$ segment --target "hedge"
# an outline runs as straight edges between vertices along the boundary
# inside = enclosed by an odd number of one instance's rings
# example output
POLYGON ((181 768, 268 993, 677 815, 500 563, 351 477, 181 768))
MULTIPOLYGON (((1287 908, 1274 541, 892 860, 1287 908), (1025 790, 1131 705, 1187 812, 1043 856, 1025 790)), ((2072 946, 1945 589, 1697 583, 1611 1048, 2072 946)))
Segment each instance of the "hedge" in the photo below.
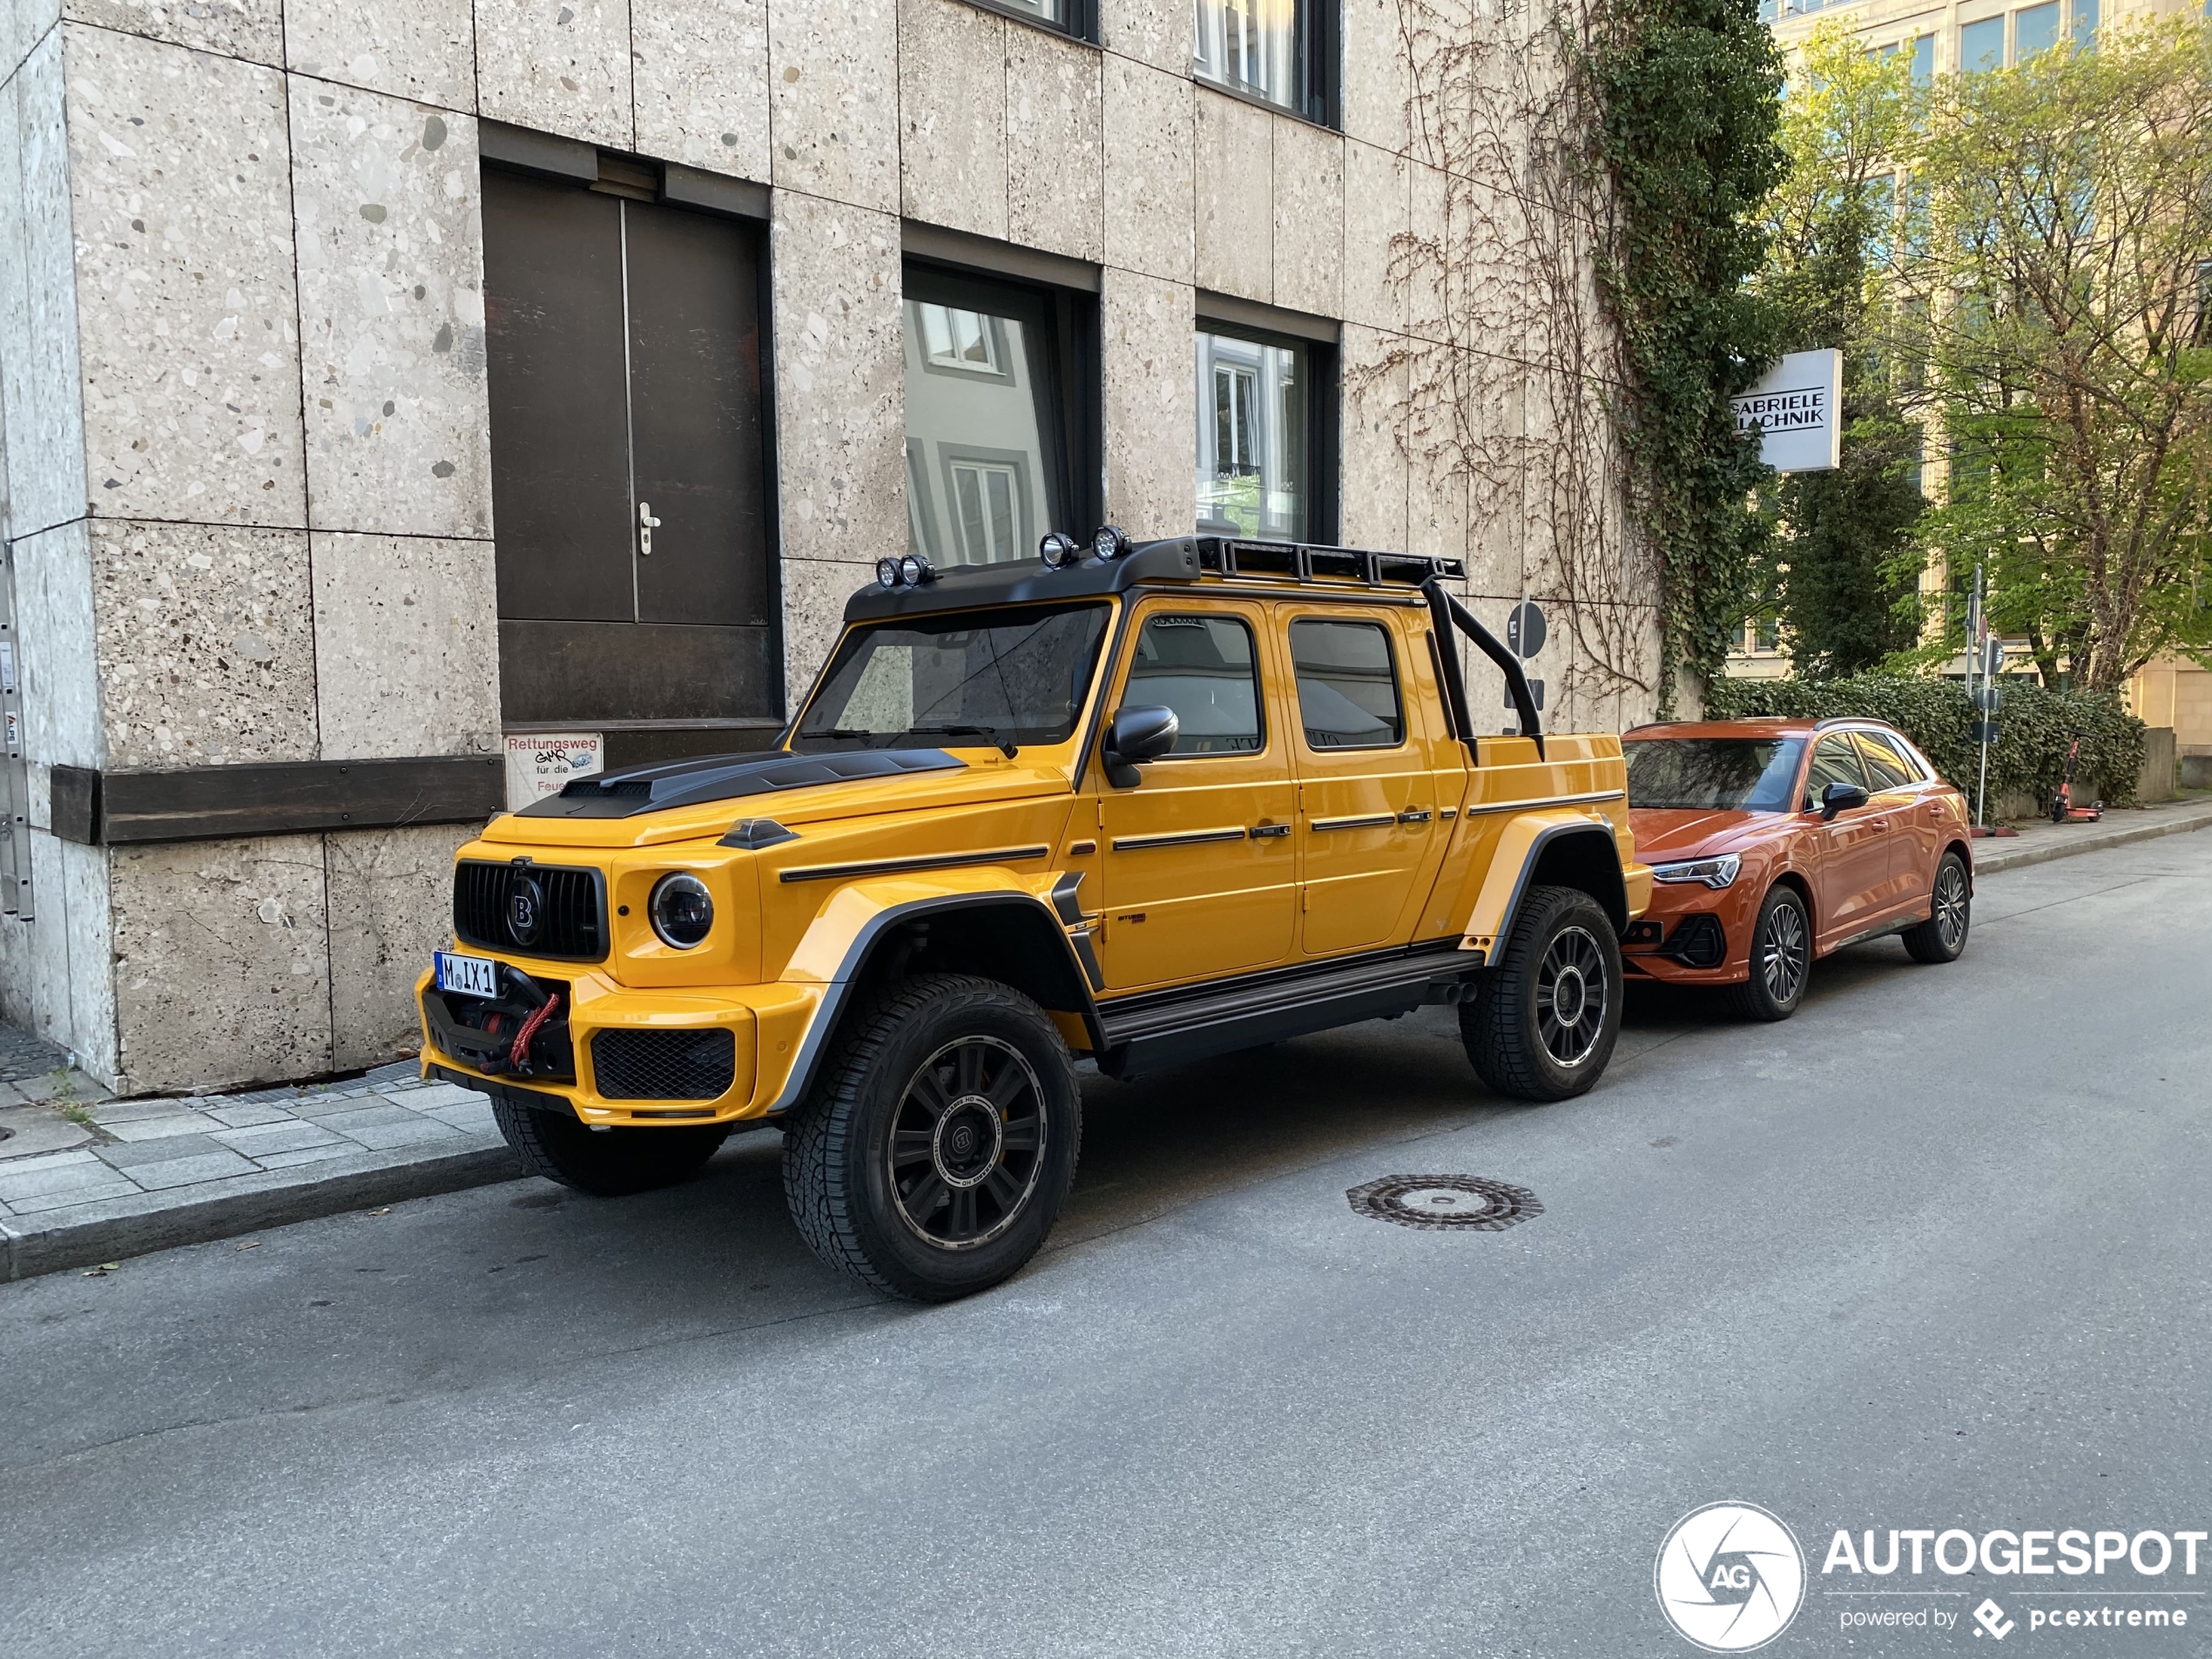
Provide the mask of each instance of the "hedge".
MULTIPOLYGON (((2047 803, 2063 779, 2067 749, 2075 731, 2083 735, 2076 776, 2114 806, 2133 803, 2142 763, 2145 726, 2125 711, 2118 695, 2053 691, 2030 680, 2002 680, 2000 739, 1990 750, 1987 798, 1992 818, 2004 797, 2018 792, 2047 803)), ((1885 720, 1907 734, 1945 776, 1973 798, 1978 778, 1979 747, 1970 739, 1973 711, 1962 682, 1869 672, 1825 682, 1720 678, 1710 683, 1706 701, 1708 718, 1728 718, 1774 715, 1793 718, 1862 717, 1885 720)))

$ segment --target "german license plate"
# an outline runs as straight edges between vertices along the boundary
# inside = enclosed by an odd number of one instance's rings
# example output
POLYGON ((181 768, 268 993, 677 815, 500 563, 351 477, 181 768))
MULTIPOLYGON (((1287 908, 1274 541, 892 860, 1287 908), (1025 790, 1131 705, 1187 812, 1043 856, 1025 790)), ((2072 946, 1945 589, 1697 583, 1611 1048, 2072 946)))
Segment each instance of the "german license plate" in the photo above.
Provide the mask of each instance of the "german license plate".
POLYGON ((481 997, 495 997, 497 994, 497 965, 493 960, 441 951, 433 953, 436 988, 442 991, 481 997))

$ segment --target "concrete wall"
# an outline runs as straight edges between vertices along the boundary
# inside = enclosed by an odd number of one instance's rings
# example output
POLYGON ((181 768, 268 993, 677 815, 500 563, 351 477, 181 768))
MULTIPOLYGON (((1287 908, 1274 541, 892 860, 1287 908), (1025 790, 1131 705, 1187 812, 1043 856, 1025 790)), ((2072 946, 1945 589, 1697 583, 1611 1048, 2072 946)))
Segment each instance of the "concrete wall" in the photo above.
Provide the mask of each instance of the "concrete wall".
MULTIPOLYGON (((1393 242, 1480 187, 1422 159, 1395 29, 1369 0, 1346 0, 1344 132, 1271 112, 1193 82, 1188 0, 1103 0, 1103 49, 948 0, 14 0, 0 25, 0 414, 37 808, 52 764, 112 768, 487 752, 501 734, 481 247, 480 117, 768 185, 786 685, 804 687, 871 560, 906 541, 900 314, 902 219, 1037 248, 1100 266, 1107 510, 1138 535, 1184 530, 1192 520, 1193 324, 1201 289, 1342 321, 1342 540, 1467 557, 1494 620, 1524 587, 1565 600, 1527 468, 1557 410, 1593 393, 1539 375, 1524 319, 1469 336, 1441 324, 1447 286, 1393 277, 1393 242), (1474 488, 1409 441, 1408 349, 1449 352, 1499 459, 1474 488)), ((61 841, 34 828, 37 921, 0 922, 0 1012, 78 1049, 88 1069, 125 1091, 293 1076, 372 1063, 412 1048, 411 979, 446 925, 446 861, 463 828, 333 833, 110 850, 61 841)), ((1656 617, 1632 582, 1602 629, 1553 619, 1551 725, 1613 728, 1648 715, 1653 698, 1607 685, 1579 636, 1604 633, 1656 659, 1656 617)), ((1505 300, 1527 290, 1500 266, 1460 273, 1505 300)))

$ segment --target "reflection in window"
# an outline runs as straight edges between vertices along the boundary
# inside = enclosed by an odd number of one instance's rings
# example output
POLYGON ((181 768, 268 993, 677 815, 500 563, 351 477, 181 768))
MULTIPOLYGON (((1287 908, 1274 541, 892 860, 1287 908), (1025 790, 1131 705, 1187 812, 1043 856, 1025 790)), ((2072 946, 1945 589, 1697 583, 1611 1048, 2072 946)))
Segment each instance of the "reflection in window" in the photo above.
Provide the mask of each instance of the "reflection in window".
POLYGON ((1199 412, 1196 482, 1197 525, 1202 531, 1255 539, 1299 540, 1308 533, 1308 355, 1302 348, 1262 343, 1221 334, 1198 334, 1196 353, 1199 412))
POLYGON ((1227 617, 1157 615, 1145 621, 1130 675, 1123 704, 1160 705, 1174 710, 1180 724, 1172 754, 1255 753, 1264 747, 1256 659, 1251 631, 1244 623, 1227 617))
POLYGON ((1868 784, 1860 761, 1848 735, 1838 733, 1821 738, 1815 749, 1812 762, 1809 768, 1804 805, 1807 811, 1823 805, 1828 786, 1839 783, 1866 788, 1868 784))
POLYGON ((2077 44, 2084 51, 2094 50, 2094 38, 2100 20, 2099 0, 2074 0, 2072 8, 2072 35, 2077 44))
POLYGON ((998 3, 1049 24, 1064 24, 1066 21, 1060 0, 995 0, 998 3))
POLYGON ((1397 746, 1404 741, 1405 725, 1388 637, 1383 626, 1373 623, 1311 619, 1293 622, 1289 633, 1302 724, 1308 748, 1317 750, 1397 746))
POLYGON ((2059 0, 2045 0, 2042 3, 2023 9, 2014 13, 2014 35, 2013 62, 2022 63, 2033 55, 2054 47, 2060 39, 2059 0))
POLYGON ((1302 103, 1296 82, 1297 6, 1294 0, 1197 0, 1196 67, 1201 75, 1291 110, 1302 103))
POLYGON ((906 390, 910 547, 941 565, 982 564, 1024 557, 1047 527, 1045 425, 1053 416, 1036 364, 1045 348, 1034 326, 1020 317, 908 299, 904 305, 907 342, 906 390))
POLYGON ((1935 39, 1932 35, 1921 35, 1912 43, 1912 79, 1916 85, 1925 87, 1932 83, 1934 71, 1934 51, 1935 39))
POLYGON ((1973 73, 1999 69, 2004 67, 2005 18, 2001 16, 1965 24, 1959 30, 1959 64, 1962 73, 1973 73))

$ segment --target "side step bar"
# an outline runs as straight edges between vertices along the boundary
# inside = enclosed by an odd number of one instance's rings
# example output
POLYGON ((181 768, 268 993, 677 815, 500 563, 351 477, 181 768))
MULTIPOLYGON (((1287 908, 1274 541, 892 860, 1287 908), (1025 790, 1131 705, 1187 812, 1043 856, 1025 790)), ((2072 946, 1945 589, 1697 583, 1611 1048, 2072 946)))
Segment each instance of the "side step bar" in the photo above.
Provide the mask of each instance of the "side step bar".
POLYGON ((1265 974, 1239 984, 1200 988, 1193 993, 1142 997, 1098 1008, 1106 1044, 1098 1066, 1108 1076, 1123 1079, 1212 1056, 1374 1018, 1396 1017, 1427 1001, 1459 1001, 1469 977, 1483 967, 1483 954, 1449 948, 1412 954, 1401 952, 1290 974, 1265 974))

